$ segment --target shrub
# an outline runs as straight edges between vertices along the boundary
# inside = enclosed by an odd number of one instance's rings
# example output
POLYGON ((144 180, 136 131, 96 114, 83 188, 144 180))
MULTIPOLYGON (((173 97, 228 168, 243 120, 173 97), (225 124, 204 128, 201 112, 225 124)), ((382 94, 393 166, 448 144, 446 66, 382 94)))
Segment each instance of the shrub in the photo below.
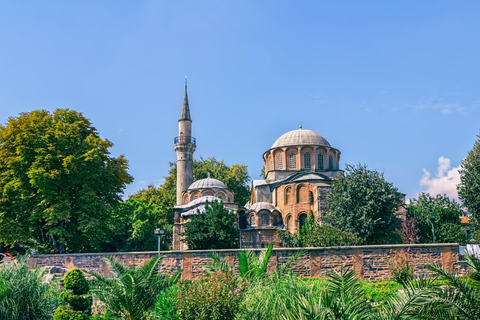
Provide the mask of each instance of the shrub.
POLYGON ((230 273, 217 272, 208 277, 198 280, 186 280, 181 282, 177 295, 176 306, 180 319, 188 320, 201 319, 210 319, 227 320, 234 319, 243 296, 243 293, 247 283, 243 282, 238 283, 234 275, 230 273))
POLYGON ((59 298, 60 294, 59 286, 55 283, 50 282, 46 278, 46 271, 38 269, 30 271, 25 260, 19 260, 0 267, 0 319, 17 320, 51 320, 56 308, 63 303, 59 298))
POLYGON ((391 273, 392 279, 398 283, 403 285, 408 281, 413 279, 414 267, 412 262, 407 254, 396 254, 389 262, 389 268, 391 273))
POLYGON ((179 313, 177 315, 176 300, 176 295, 179 289, 179 286, 174 285, 162 291, 154 307, 154 312, 157 318, 164 320, 169 320, 180 319, 179 313))
POLYGON ((62 300, 68 303, 69 307, 63 306, 58 308, 55 312, 53 319, 56 320, 86 320, 91 312, 92 298, 89 296, 83 296, 89 292, 88 283, 84 276, 82 271, 76 268, 74 268, 67 272, 64 277, 64 287, 71 292, 63 292, 61 295, 62 300))

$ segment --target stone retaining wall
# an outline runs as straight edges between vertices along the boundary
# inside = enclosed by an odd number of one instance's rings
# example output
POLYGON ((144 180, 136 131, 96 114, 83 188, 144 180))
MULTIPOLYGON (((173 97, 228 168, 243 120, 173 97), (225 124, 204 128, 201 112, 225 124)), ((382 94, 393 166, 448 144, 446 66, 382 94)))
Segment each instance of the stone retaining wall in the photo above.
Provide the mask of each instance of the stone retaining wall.
MULTIPOLYGON (((343 267, 353 269, 360 278, 371 280, 380 280, 390 278, 389 262, 397 256, 402 255, 413 261, 416 275, 429 273, 425 266, 429 264, 437 264, 450 271, 456 270, 463 274, 462 268, 458 269, 458 244, 419 244, 415 245, 386 245, 339 247, 311 248, 280 248, 274 249, 268 266, 269 271, 286 262, 299 250, 306 252, 290 268, 297 274, 304 277, 326 276, 332 270, 339 270, 343 267)), ((133 252, 131 253, 107 253, 73 254, 39 255, 27 258, 30 268, 41 267, 59 267, 69 269, 75 267, 107 275, 109 274, 108 267, 102 259, 107 256, 112 256, 124 262, 127 266, 143 264, 157 254, 157 252, 133 252)), ((164 258, 162 269, 171 273, 183 268, 182 277, 187 279, 203 276, 203 266, 211 260, 207 257, 212 251, 190 250, 192 251, 166 251, 161 253, 164 258)), ((214 250, 232 266, 238 271, 237 250, 214 250)), ((257 252, 261 249, 253 249, 257 252)))

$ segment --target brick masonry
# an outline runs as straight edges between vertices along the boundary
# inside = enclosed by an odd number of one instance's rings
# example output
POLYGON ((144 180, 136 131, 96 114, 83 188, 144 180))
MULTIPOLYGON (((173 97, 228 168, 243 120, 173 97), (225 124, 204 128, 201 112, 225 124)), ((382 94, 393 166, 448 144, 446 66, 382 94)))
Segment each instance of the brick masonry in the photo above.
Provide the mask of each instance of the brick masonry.
MULTIPOLYGON (((430 274, 426 267, 430 264, 439 265, 449 271, 456 271, 461 274, 465 273, 465 268, 458 264, 458 244, 418 244, 416 245, 386 245, 314 248, 274 248, 268 267, 270 271, 289 260, 299 250, 306 252, 291 267, 293 272, 304 277, 322 277, 335 270, 339 271, 342 267, 354 270, 361 279, 380 280, 390 278, 389 261, 398 256, 405 256, 415 264, 415 275, 430 274)), ((69 269, 74 267, 102 274, 109 275, 108 267, 102 258, 112 256, 122 261, 128 266, 144 264, 150 259, 158 254, 157 252, 132 252, 130 253, 109 253, 38 255, 28 258, 29 268, 42 267, 57 267, 69 269)), ((192 251, 166 251, 161 253, 164 258, 162 269, 171 273, 183 269, 182 278, 186 279, 204 276, 203 268, 210 260, 209 255, 212 251, 190 250, 192 251)), ((238 272, 237 250, 216 250, 219 255, 238 272)), ((253 249, 257 252, 262 249, 253 249)))

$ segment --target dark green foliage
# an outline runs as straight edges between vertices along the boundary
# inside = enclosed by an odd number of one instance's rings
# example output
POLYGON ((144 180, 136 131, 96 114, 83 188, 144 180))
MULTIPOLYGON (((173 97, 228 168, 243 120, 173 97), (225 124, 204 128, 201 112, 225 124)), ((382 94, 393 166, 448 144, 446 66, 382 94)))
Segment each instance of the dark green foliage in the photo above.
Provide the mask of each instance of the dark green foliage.
POLYGON ((0 319, 17 320, 51 320, 54 314, 56 308, 62 304, 60 297, 60 287, 56 284, 46 280, 46 272, 39 269, 29 270, 26 261, 22 259, 19 261, 14 261, 7 265, 0 265, 0 319))
POLYGON ((238 282, 235 276, 230 273, 217 272, 207 277, 197 280, 186 280, 180 283, 180 287, 177 293, 177 298, 175 304, 180 319, 188 320, 207 319, 229 320, 234 319, 243 296, 244 291, 247 283, 243 282, 238 282))
POLYGON ((385 180, 382 174, 374 170, 368 170, 365 165, 353 166, 346 164, 346 174, 334 179, 332 185, 332 193, 327 199, 327 203, 329 212, 324 220, 332 226, 353 234, 363 239, 366 244, 385 243, 395 243, 398 239, 395 229, 400 226, 400 220, 393 214, 403 205, 402 196, 393 185, 385 180))
POLYGON ((89 292, 89 288, 88 283, 84 276, 82 271, 81 270, 77 268, 73 268, 64 275, 64 287, 69 290, 72 290, 73 294, 76 295, 81 295, 85 294, 89 292))
POLYGON ((34 248, 38 253, 45 252, 49 253, 55 248, 62 252, 92 252, 100 249, 100 244, 108 238, 108 224, 112 208, 119 202, 122 191, 133 179, 127 172, 128 162, 122 155, 116 158, 110 156, 109 150, 113 145, 110 141, 101 138, 98 132, 81 113, 66 109, 58 109, 53 113, 43 110, 24 113, 17 117, 10 117, 6 125, 0 125, 0 240, 9 246, 18 243, 34 248))
POLYGON ((73 294, 71 294, 67 292, 62 292, 61 297, 61 299, 68 303, 72 309, 72 310, 77 311, 84 311, 91 307, 92 303, 92 297, 85 297, 73 294))
POLYGON ((238 248, 237 239, 240 233, 236 227, 237 215, 224 208, 223 201, 213 201, 215 202, 205 204, 205 213, 200 213, 197 209, 197 215, 193 215, 190 221, 183 225, 185 231, 180 235, 184 237, 183 241, 188 244, 190 249, 225 249, 238 248))
POLYGON ((60 307, 56 310, 54 315, 53 320, 87 320, 90 318, 82 312, 80 311, 75 311, 71 310, 64 306, 63 306, 61 307, 60 307))
POLYGON ((472 215, 471 223, 475 229, 480 228, 480 151, 480 134, 479 134, 472 150, 468 154, 468 155, 462 162, 462 167, 459 171, 460 175, 460 183, 457 187, 459 197, 472 215))
POLYGON ((175 305, 177 297, 177 293, 179 290, 179 286, 174 285, 161 292, 159 298, 155 304, 154 309, 155 316, 159 319, 165 320, 169 320, 180 319, 180 315, 177 313, 177 309, 175 305))
POLYGON ((167 274, 160 273, 160 265, 161 259, 158 257, 154 257, 143 266, 132 266, 129 270, 124 264, 113 258, 104 258, 114 278, 112 278, 97 274, 91 273, 96 279, 93 285, 93 290, 100 301, 104 303, 107 309, 107 313, 112 316, 117 316, 124 319, 133 320, 148 320, 152 315, 152 308, 155 304, 163 290, 178 282, 181 272, 177 272, 171 277, 167 274))
POLYGON ((429 219, 432 216, 436 218, 434 223, 436 243, 465 243, 467 239, 465 231, 461 229, 460 222, 460 217, 463 213, 461 205, 450 199, 445 195, 439 195, 432 197, 427 193, 423 193, 416 199, 412 199, 407 207, 407 217, 413 219, 417 222, 419 241, 421 243, 429 243, 433 242, 432 229, 431 223, 429 219))
POLYGON ((306 221, 305 225, 299 232, 292 234, 287 231, 280 231, 278 234, 283 244, 289 247, 319 247, 360 245, 364 242, 362 239, 352 234, 330 226, 325 223, 321 225, 312 217, 309 217, 306 221))

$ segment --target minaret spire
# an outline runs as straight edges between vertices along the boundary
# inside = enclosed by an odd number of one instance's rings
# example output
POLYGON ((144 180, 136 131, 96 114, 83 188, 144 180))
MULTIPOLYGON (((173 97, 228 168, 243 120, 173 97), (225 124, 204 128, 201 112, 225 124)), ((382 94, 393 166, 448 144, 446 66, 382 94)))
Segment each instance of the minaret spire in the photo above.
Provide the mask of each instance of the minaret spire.
POLYGON ((185 75, 185 90, 184 97, 181 114, 179 121, 186 120, 191 120, 189 107, 187 89, 187 78, 185 75))

